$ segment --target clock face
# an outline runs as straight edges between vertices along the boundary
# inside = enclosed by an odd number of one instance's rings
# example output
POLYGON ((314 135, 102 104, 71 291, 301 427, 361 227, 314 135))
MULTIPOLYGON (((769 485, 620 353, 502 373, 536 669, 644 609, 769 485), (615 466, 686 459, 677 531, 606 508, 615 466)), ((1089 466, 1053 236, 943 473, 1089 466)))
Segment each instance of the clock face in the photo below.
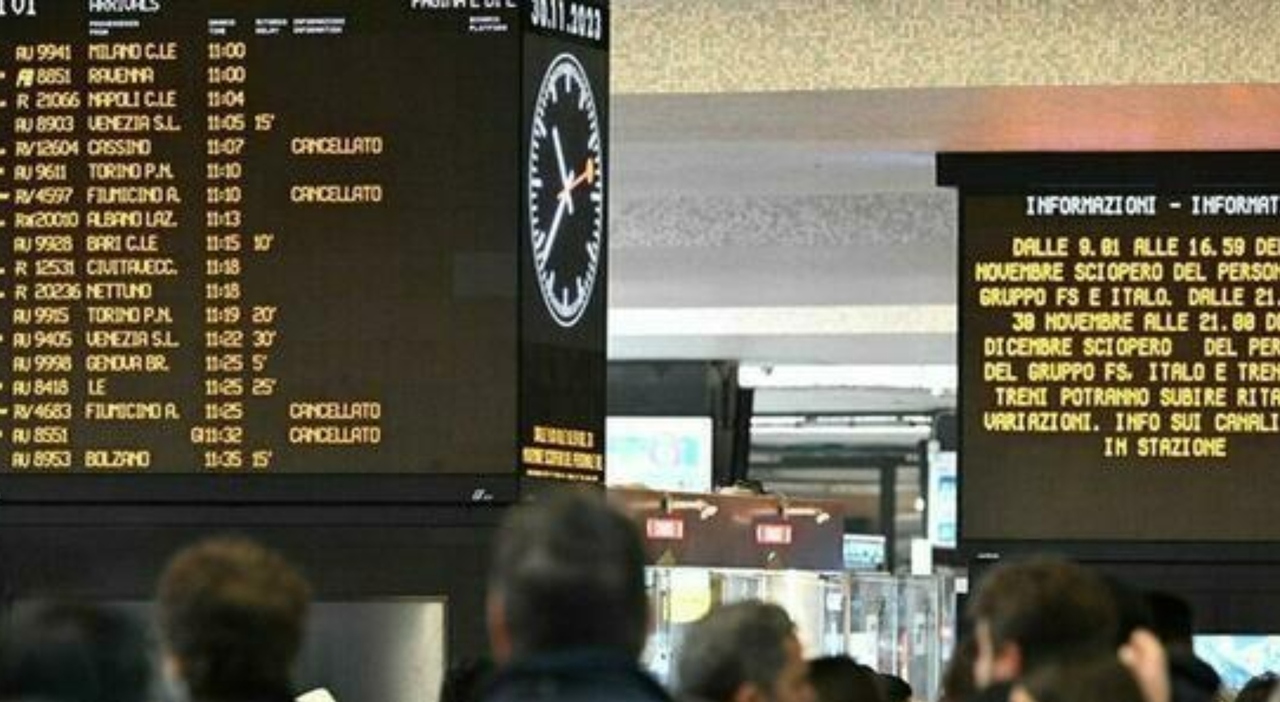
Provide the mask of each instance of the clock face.
POLYGON ((561 327, 570 328, 578 324, 589 305, 598 275, 603 242, 605 188, 602 134, 594 96, 587 74, 577 59, 565 52, 552 61, 542 81, 534 109, 528 168, 528 205, 533 261, 542 297, 551 316, 561 327))

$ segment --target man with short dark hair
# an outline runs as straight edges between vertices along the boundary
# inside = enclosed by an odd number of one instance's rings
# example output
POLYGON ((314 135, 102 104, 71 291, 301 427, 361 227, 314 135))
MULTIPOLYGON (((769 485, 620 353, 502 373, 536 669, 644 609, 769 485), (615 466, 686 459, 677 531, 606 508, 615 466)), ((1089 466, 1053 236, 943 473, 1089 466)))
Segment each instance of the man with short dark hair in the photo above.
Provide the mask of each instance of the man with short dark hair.
POLYGON ((686 635, 677 660, 677 688, 680 695, 709 702, 814 702, 814 692, 808 677, 808 667, 792 621, 782 607, 757 601, 746 601, 718 608, 693 625, 686 635))
POLYGON ((1100 577, 1084 567, 1064 560, 1040 558, 997 567, 986 577, 970 604, 970 615, 974 623, 977 652, 974 665, 974 678, 979 688, 1010 682, 1049 664, 1062 664, 1086 660, 1095 656, 1115 656, 1118 621, 1116 605, 1108 588, 1100 577))
POLYGON ((1275 673, 1267 672, 1250 679, 1235 697, 1235 702, 1268 702, 1275 698, 1275 693, 1280 684, 1280 680, 1275 673))
POLYGON ((809 661, 809 677, 817 702, 889 702, 880 675, 868 666, 857 663, 854 659, 846 655, 820 657, 809 661))
POLYGON ((640 536, 626 516, 606 505, 602 494, 571 491, 548 496, 534 504, 515 508, 501 527, 489 581, 488 620, 492 649, 501 670, 484 697, 489 702, 669 702, 666 693, 638 664, 648 632, 648 604, 644 581, 644 552, 640 536))
POLYGON ((1051 664, 1042 667, 1019 682, 1010 697, 1010 702, 1150 702, 1132 671, 1113 656, 1104 656, 1085 661, 1076 661, 1062 665, 1051 664))
POLYGON ((186 549, 172 558, 160 581, 158 599, 160 634, 165 648, 167 672, 185 684, 192 702, 286 702, 293 699, 292 668, 302 644, 310 597, 308 583, 283 557, 247 539, 212 539, 186 549))

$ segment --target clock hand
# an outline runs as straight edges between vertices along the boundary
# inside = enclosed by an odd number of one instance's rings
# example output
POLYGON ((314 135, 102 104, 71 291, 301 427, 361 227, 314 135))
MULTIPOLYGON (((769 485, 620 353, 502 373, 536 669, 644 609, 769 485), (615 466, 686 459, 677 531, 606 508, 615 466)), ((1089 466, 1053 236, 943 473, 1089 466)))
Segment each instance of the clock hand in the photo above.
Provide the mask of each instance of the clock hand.
POLYGON ((565 186, 558 196, 559 198, 572 200, 571 195, 572 191, 584 183, 589 185, 594 183, 597 174, 595 170, 595 159, 589 157, 584 168, 584 173, 565 186))
MULTIPOLYGON (((564 155, 558 128, 553 126, 552 133, 563 188, 569 189, 569 184, 574 176, 572 172, 568 170, 564 155)), ((573 214, 573 204, 571 200, 568 204, 570 213, 573 214)))
POLYGON ((550 227, 545 241, 538 256, 544 262, 549 258, 552 251, 565 210, 568 205, 568 198, 561 198, 550 227))

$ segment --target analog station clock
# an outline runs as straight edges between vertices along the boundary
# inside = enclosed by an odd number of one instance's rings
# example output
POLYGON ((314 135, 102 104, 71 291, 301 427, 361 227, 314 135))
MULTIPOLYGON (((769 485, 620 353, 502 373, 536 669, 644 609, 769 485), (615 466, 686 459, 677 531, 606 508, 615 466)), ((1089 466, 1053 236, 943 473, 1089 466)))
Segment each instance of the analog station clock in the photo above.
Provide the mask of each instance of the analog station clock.
POLYGON ((588 309, 597 279, 604 240, 604 169, 601 127, 592 86, 582 65, 572 54, 562 53, 552 61, 543 78, 534 107, 528 166, 528 209, 533 263, 541 296, 552 319, 563 328, 575 327, 588 309))

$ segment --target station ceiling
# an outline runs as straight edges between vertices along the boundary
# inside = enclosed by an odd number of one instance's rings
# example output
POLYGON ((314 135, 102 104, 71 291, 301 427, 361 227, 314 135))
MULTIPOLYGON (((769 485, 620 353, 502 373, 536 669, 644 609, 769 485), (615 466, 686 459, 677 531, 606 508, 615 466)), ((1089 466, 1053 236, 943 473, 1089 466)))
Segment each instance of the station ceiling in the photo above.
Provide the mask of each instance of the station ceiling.
POLYGON ((933 157, 938 151, 1245 150, 1280 148, 1280 57, 1271 39, 1280 34, 1280 12, 1253 0, 1226 2, 975 2, 923 0, 622 0, 614 3, 610 356, 621 359, 730 358, 759 363, 895 364, 950 365, 955 361, 956 200, 953 192, 935 187, 933 157))

